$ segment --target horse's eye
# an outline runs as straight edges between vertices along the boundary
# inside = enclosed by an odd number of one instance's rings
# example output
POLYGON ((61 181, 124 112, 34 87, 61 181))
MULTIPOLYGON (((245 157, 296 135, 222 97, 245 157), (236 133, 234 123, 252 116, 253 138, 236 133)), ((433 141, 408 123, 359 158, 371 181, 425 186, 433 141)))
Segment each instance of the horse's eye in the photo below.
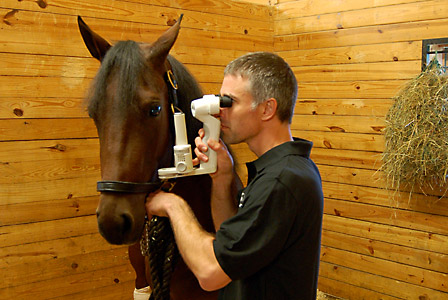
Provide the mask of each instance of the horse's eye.
POLYGON ((161 111, 161 109, 162 109, 160 105, 156 105, 156 104, 152 106, 151 107, 149 112, 150 116, 154 117, 159 115, 161 111))

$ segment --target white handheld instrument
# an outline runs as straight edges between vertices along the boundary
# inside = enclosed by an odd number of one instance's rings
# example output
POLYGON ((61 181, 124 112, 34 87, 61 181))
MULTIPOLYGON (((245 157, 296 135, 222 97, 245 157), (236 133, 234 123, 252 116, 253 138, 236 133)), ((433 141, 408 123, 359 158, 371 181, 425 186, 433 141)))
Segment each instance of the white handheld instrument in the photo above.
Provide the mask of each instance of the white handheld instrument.
MULTIPOLYGON (((191 145, 188 144, 185 121, 185 114, 181 112, 174 114, 175 135, 176 135, 174 150, 174 167, 158 169, 158 174, 160 179, 166 179, 197 175, 208 174, 216 172, 217 164, 217 153, 209 148, 205 153, 209 159, 207 162, 201 162, 198 168, 193 167, 191 145)), ((206 145, 209 139, 219 141, 220 129, 220 120, 213 116, 219 114, 221 107, 230 107, 232 104, 232 99, 226 96, 206 95, 201 98, 195 100, 191 102, 191 110, 194 117, 203 123, 203 127, 205 134, 202 140, 206 145)))

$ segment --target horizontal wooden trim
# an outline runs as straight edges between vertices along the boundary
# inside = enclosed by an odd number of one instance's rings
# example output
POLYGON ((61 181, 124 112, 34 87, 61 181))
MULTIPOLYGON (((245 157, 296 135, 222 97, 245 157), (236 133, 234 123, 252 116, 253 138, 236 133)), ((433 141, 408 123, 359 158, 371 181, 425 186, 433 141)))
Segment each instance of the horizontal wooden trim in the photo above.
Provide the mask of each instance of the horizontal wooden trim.
POLYGON ((381 165, 381 154, 374 152, 363 151, 349 150, 333 149, 314 147, 311 152, 311 158, 316 164, 323 165, 339 166, 344 167, 366 169, 374 170, 375 171, 379 169, 381 165))
MULTIPOLYGON (((6 96, 11 99, 12 98, 58 98, 65 95, 69 95, 72 98, 76 98, 81 99, 85 97, 90 86, 91 80, 90 78, 79 78, 57 77, 34 77, 12 76, 0 76, 0 99, 4 99, 6 96)), ((80 105, 78 107, 81 111, 85 111, 85 108, 80 105)))
POLYGON ((130 298, 135 287, 135 281, 132 277, 129 281, 125 281, 121 280, 117 283, 115 281, 105 286, 97 288, 94 288, 80 292, 73 291, 75 293, 68 295, 64 295, 71 300, 99 299, 104 300, 120 300, 130 298))
MULTIPOLYGON (((325 164, 320 164, 318 166, 322 176, 323 180, 338 183, 346 184, 350 184, 373 187, 384 189, 386 188, 385 176, 383 172, 379 170, 373 170, 354 168, 341 167, 337 166, 332 166, 325 164)), ((441 200, 447 196, 448 183, 444 186, 440 186, 436 187, 432 190, 428 188, 421 192, 427 195, 440 197, 441 200)), ((409 189, 403 189, 402 192, 409 192, 409 189)))
POLYGON ((0 149, 0 162, 4 163, 33 162, 47 160, 74 159, 81 158, 99 158, 99 142, 98 138, 93 138, 91 139, 69 139, 47 140, 19 141, 2 142, 0 149))
MULTIPOLYGON (((0 205, 0 218, 2 226, 15 225, 30 223, 47 221, 84 216, 94 215, 100 198, 96 196, 73 198, 68 197, 64 199, 54 199, 45 201, 19 203, 15 204, 0 205)), ((94 187, 94 181, 90 184, 94 187)))
POLYGON ((438 272, 448 274, 448 255, 428 251, 400 245, 353 236, 328 230, 323 230, 322 235, 322 244, 324 248, 335 248, 341 250, 359 254, 364 256, 373 257, 390 261, 401 264, 438 272))
POLYGON ((355 236, 404 246, 422 250, 444 254, 448 254, 448 248, 445 246, 448 241, 448 236, 399 227, 382 224, 330 215, 324 214, 323 229, 355 236))
MULTIPOLYGON (((328 247, 323 247, 321 253, 322 261, 340 265, 352 269, 375 274, 375 275, 396 280, 404 283, 405 282, 409 285, 415 285, 417 289, 425 290, 426 289, 431 289, 430 293, 433 295, 442 295, 448 293, 448 288, 446 285, 448 275, 443 273, 423 269, 373 257, 345 251, 328 247)), ((388 291, 396 296, 400 296, 398 292, 388 291)))
POLYGON ((392 62, 413 60, 417 60, 421 59, 421 53, 422 41, 408 41, 404 42, 396 42, 368 45, 361 45, 334 47, 311 49, 283 51, 277 53, 286 60, 291 67, 324 65, 343 64, 349 64, 385 62, 392 62))
POLYGON ((408 80, 416 76, 421 73, 421 60, 417 60, 413 61, 382 62, 378 63, 344 64, 292 67, 297 79, 299 83, 308 82, 348 81, 375 80, 408 80))
POLYGON ((22 97, 18 98, 10 97, 0 99, 0 119, 23 118, 52 118, 56 117, 61 118, 76 118, 87 117, 86 108, 84 104, 84 99, 80 98, 70 98, 64 97, 50 98, 46 97, 42 98, 35 98, 31 97, 22 97))
MULTIPOLYGON (((375 5, 364 9, 354 9, 355 5, 352 9, 345 11, 339 11, 327 14, 319 13, 318 17, 314 16, 310 16, 284 19, 275 21, 274 26, 276 36, 300 33, 313 32, 361 27, 414 22, 443 18, 448 15, 448 8, 444 0, 433 0, 431 1, 407 1, 411 3, 403 3, 403 1, 398 1, 397 5, 392 5, 394 1, 390 1, 388 6, 375 5)), ((340 5, 342 9, 345 5, 340 5)))
POLYGON ((205 13, 210 13, 214 15, 221 15, 236 16, 244 18, 252 18, 257 19, 260 17, 266 17, 272 13, 272 8, 266 5, 259 5, 259 4, 241 1, 223 0, 214 0, 207 3, 211 4, 206 6, 202 0, 188 0, 180 2, 174 2, 170 0, 133 0, 131 2, 157 5, 165 7, 170 7, 181 8, 190 11, 195 11, 205 13))
POLYGON ((401 298, 386 295, 378 291, 374 291, 356 286, 348 283, 333 279, 327 278, 323 276, 319 276, 318 285, 318 289, 330 295, 341 298, 346 299, 353 297, 353 299, 370 299, 393 300, 397 300, 401 298))
POLYGON ((445 225, 447 220, 447 216, 443 216, 406 210, 395 209, 394 207, 389 207, 339 200, 327 198, 325 200, 324 213, 337 216, 382 224, 427 232, 448 236, 448 229, 445 225))
POLYGON ((303 138, 314 143, 314 147, 332 149, 364 151, 378 152, 382 152, 384 148, 384 136, 376 134, 366 134, 352 133, 334 132, 314 131, 296 130, 292 129, 292 136, 303 138))
POLYGON ((243 50, 217 48, 213 48, 194 46, 185 46, 181 44, 176 44, 176 47, 169 52, 180 61, 185 64, 202 65, 225 66, 231 61, 240 56, 247 53, 247 51, 243 50))
POLYGON ((30 162, 17 162, 4 164, 0 164, 0 173, 4 175, 0 179, 0 184, 25 184, 29 182, 39 182, 65 179, 83 177, 91 177, 100 176, 100 168, 99 153, 97 158, 77 158, 71 159, 67 158, 58 160, 45 160, 30 162))
MULTIPOLYGON (((385 177, 384 173, 379 170, 370 170, 366 169, 350 168, 336 166, 332 166, 325 164, 321 164, 323 165, 319 165, 319 169, 324 180, 334 182, 346 184, 352 184, 366 186, 375 187, 383 189, 386 188, 385 177)), ((432 190, 428 189, 423 192, 427 195, 430 195, 442 197, 446 197, 446 191, 448 187, 448 183, 444 186, 440 186, 436 187, 432 190)), ((409 191, 404 189, 403 191, 409 191)))
POLYGON ((387 113, 393 103, 393 99, 301 99, 296 102, 294 113, 300 118, 300 115, 321 115, 344 116, 369 116, 384 117, 387 113))
POLYGON ((23 285, 4 289, 0 289, 0 298, 5 299, 17 299, 17 294, 24 298, 22 299, 31 298, 49 299, 56 298, 64 298, 68 295, 79 293, 108 286, 122 282, 127 282, 135 279, 135 273, 131 269, 130 263, 124 265, 83 273, 75 274, 67 276, 60 276, 52 279, 36 282, 35 284, 23 285))
POLYGON ((381 206, 395 209, 425 213, 433 215, 448 216, 448 201, 446 196, 442 197, 427 195, 429 194, 413 193, 410 197, 409 193, 403 192, 396 192, 378 188, 351 184, 338 183, 327 181, 323 181, 323 189, 325 198, 342 200, 381 206))
MULTIPOLYGON (((96 74, 100 66, 98 62, 91 58, 52 56, 48 56, 25 54, 0 53, 0 60, 5 62, 0 68, 0 76, 14 76, 29 77, 33 78, 37 77, 61 77, 61 81, 79 80, 80 77, 91 81, 96 74)), ((183 64, 199 82, 221 82, 224 71, 224 67, 230 60, 220 65, 212 64, 208 65, 198 64, 183 64)), ((196 56, 199 54, 193 54, 196 56)), ((215 54, 218 56, 221 54, 215 54)), ((50 79, 55 80, 56 78, 50 79)))
POLYGON ((0 53, 0 59, 3 63, 0 67, 0 76, 20 76, 43 77, 56 77, 79 78, 93 78, 97 71, 100 65, 99 62, 88 57, 77 57, 50 55, 41 55, 18 53, 0 53))
POLYGON ((362 2, 354 0, 347 0, 336 2, 329 2, 325 0, 314 0, 312 5, 305 1, 299 1, 279 0, 277 6, 277 13, 275 19, 279 20, 295 18, 306 16, 321 15, 356 10, 367 9, 371 8, 408 3, 419 1, 420 0, 386 0, 364 1, 362 2))
MULTIPOLYGON (((81 99, 86 97, 92 81, 92 78, 54 77, 41 77, 7 76, 0 76, 0 99, 4 99, 7 94, 9 99, 16 98, 32 99, 41 98, 51 98, 56 99, 68 94, 70 98, 81 99)), ((206 81, 199 81, 205 93, 209 93, 216 94, 220 92, 221 82, 223 76, 221 67, 208 67, 196 75, 206 77, 206 81), (213 87, 212 89, 206 87, 213 87)), ((73 109, 79 109, 79 115, 87 116, 85 107, 80 100, 73 109)), ((21 107, 9 108, 8 115, 15 114, 13 109, 21 107)), ((26 110, 23 108, 22 116, 26 116, 26 110)), ((52 117, 60 117, 57 115, 52 115, 52 117)), ((2 105, 8 105, 6 103, 2 105)), ((18 117, 16 115, 12 117, 18 117)))
POLYGON ((0 264, 0 268, 5 269, 9 267, 24 265, 35 263, 60 259, 64 259, 85 254, 103 252, 107 252, 118 248, 127 249, 127 246, 118 246, 109 244, 102 238, 98 232, 95 233, 72 237, 59 239, 55 239, 44 241, 29 243, 24 243, 0 248, 0 255, 1 259, 0 264))
POLYGON ((0 120, 0 128, 1 136, 0 141, 19 141, 30 140, 53 139, 82 138, 93 138, 97 137, 97 132, 93 121, 88 118, 80 118, 78 119, 18 119, 0 120))
MULTIPOLYGON (((314 147, 310 156, 320 169, 323 180, 323 186, 324 196, 327 198, 337 199, 381 206, 425 213, 443 216, 448 216, 448 202, 444 201, 446 197, 442 197, 430 194, 438 194, 428 190, 426 194, 413 192, 411 196, 406 191, 398 192, 391 191, 380 187, 384 184, 381 172, 377 172, 381 164, 381 154, 374 152, 318 148, 314 147)), ((239 145, 232 148, 236 157, 238 173, 247 176, 246 171, 245 162, 255 160, 256 156, 248 149, 239 145)))
POLYGON ((351 168, 335 166, 325 165, 318 165, 319 170, 324 181, 346 184, 350 184, 380 188, 384 188, 384 183, 382 179, 383 174, 375 170, 362 169, 356 168, 351 168))
POLYGON ((203 87, 203 92, 206 94, 219 94, 220 92, 221 87, 221 83, 212 83, 204 82, 206 83, 201 83, 202 89, 203 87))
POLYGON ((4 275, 0 284, 0 289, 5 288, 11 289, 16 286, 37 284, 43 281, 53 281, 63 277, 97 271, 108 268, 126 266, 129 262, 127 251, 127 247, 123 247, 104 251, 94 252, 63 258, 58 258, 50 260, 38 261, 31 263, 27 263, 25 268, 23 264, 1 269, 0 270, 4 275))
POLYGON ((319 115, 294 115, 292 120, 291 129, 302 131, 308 130, 315 131, 324 131, 346 133, 382 134, 384 132, 386 125, 385 121, 383 117, 359 116, 343 116, 323 115, 319 115))
MULTIPOLYGON (((10 25, 4 24, 2 36, 4 42, 0 45, 0 52, 19 53, 89 57, 89 53, 84 44, 78 30, 76 15, 63 15, 19 10, 10 21, 10 25), (24 45, 23 41, 31 41, 24 45), (46 43, 39 43, 42 39, 46 43), (57 32, 53 28, 58 28, 57 32)), ((257 36, 241 33, 221 32, 198 29, 183 28, 180 32, 176 44, 193 47, 218 48, 244 51, 273 50, 273 39, 269 36, 257 36)), ((88 17, 84 19, 93 30, 111 42, 122 40, 132 40, 150 43, 154 41, 169 27, 165 26, 99 19, 88 17)), ((6 15, 12 9, 0 9, 0 15, 6 15)))
POLYGON ((344 99, 367 99, 390 98, 396 95, 399 90, 409 81, 407 80, 369 81, 360 81, 352 80, 354 81, 328 82, 298 82, 298 93, 299 101, 302 99, 333 99, 337 98, 344 99))
MULTIPOLYGON (((107 19, 111 21, 125 21, 133 23, 140 23, 149 25, 156 25, 169 27, 178 19, 181 13, 185 13, 181 24, 182 28, 192 28, 206 30, 212 30, 264 36, 272 36, 273 30, 269 8, 262 9, 262 6, 251 5, 248 3, 244 8, 240 5, 232 5, 233 9, 234 15, 219 13, 213 13, 202 11, 189 10, 184 12, 181 8, 172 7, 171 3, 166 6, 160 6, 160 3, 156 3, 125 1, 115 1, 111 3, 107 1, 97 1, 94 3, 88 0, 80 0, 75 3, 68 1, 59 1, 57 5, 48 5, 45 9, 46 13, 58 15, 73 15, 80 14, 83 18, 90 17, 90 18, 107 19), (245 15, 242 9, 246 9, 245 15), (244 20, 239 22, 240 18, 244 20), (258 14, 258 18, 254 14, 258 14)), ((37 5, 25 3, 18 3, 11 0, 5 0, 3 8, 15 9, 19 10, 16 14, 23 10, 39 12, 40 10, 37 5)), ((217 1, 212 1, 215 7, 221 4, 231 4, 231 2, 217 1)), ((14 25, 14 20, 12 17, 7 19, 8 24, 14 25)))
POLYGON ((440 19, 426 21, 387 25, 372 26, 350 29, 344 29, 311 33, 289 35, 285 36, 279 36, 274 38, 275 51, 286 51, 291 50, 349 46, 398 42, 417 41, 425 39, 440 37, 441 32, 448 32, 448 25, 445 19, 440 19))
POLYGON ((320 268, 320 276, 328 278, 373 291, 380 291, 388 295, 402 299, 418 297, 428 297, 428 294, 435 298, 443 299, 446 295, 446 293, 416 285, 386 277, 377 275, 373 273, 360 271, 356 269, 348 268, 342 265, 321 261, 320 268))
POLYGON ((2 192, 2 205, 5 205, 21 203, 27 203, 41 201, 56 200, 76 198, 91 196, 97 195, 96 186, 96 182, 100 180, 100 176, 96 176, 92 177, 84 177, 64 179, 39 182, 30 182, 26 184, 0 184, 0 189, 2 192))
POLYGON ((50 240, 81 236, 98 232, 96 215, 93 216, 85 216, 73 218, 26 224, 6 226, 2 226, 0 229, 0 248, 9 246, 32 243, 41 242, 50 240))
MULTIPOLYGON (((70 1, 59 0, 57 5, 49 5, 45 7, 45 12, 55 14, 70 14, 82 12, 86 16, 107 18, 125 20, 139 20, 139 22, 146 22, 156 24, 162 24, 171 23, 172 18, 178 15, 174 13, 182 9, 186 11, 184 14, 190 13, 194 15, 201 13, 206 15, 210 14, 217 17, 227 16, 239 18, 257 20, 269 17, 272 13, 272 8, 266 5, 260 5, 247 2, 236 2, 228 0, 213 0, 204 5, 204 2, 199 0, 188 0, 180 2, 174 2, 167 0, 145 0, 115 1, 111 3, 105 0, 97 0, 93 3, 88 0, 81 0, 74 3, 70 1)), ((7 8, 37 11, 43 10, 35 3, 18 3, 12 0, 5 0, 3 6, 7 8)))

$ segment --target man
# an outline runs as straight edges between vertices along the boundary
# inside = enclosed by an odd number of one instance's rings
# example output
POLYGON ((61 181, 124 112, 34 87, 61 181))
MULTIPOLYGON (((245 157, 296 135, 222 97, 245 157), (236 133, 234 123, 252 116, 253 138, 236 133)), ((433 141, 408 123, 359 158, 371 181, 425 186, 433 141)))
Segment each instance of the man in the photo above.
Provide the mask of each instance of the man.
POLYGON ((286 62, 274 53, 258 52, 245 55, 231 62, 225 69, 221 93, 233 99, 232 107, 221 109, 220 117, 222 124, 221 130, 222 140, 227 144, 246 143, 259 159, 248 164, 248 183, 246 188, 237 191, 239 180, 234 171, 233 160, 223 142, 211 141, 205 146, 199 136, 196 140, 196 163, 209 159, 204 154, 208 147, 216 151, 218 156, 218 170, 212 175, 212 214, 216 230, 216 235, 205 232, 197 222, 188 204, 181 198, 172 194, 160 192, 149 196, 146 206, 148 215, 169 216, 180 253, 205 290, 220 290, 219 299, 301 299, 316 299, 317 280, 318 276, 323 199, 320 176, 316 166, 309 158, 312 143, 292 137, 290 127, 297 94, 297 84, 294 74, 286 62))

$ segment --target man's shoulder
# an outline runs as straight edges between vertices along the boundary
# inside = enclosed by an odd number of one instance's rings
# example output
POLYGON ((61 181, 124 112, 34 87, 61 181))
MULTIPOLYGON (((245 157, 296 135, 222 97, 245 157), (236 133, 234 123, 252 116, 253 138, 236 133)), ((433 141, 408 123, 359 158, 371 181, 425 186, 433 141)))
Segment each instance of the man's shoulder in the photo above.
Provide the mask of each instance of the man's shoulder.
POLYGON ((314 173, 317 169, 314 163, 311 159, 302 156, 300 155, 293 154, 289 155, 285 155, 274 163, 266 167, 263 171, 263 173, 267 174, 271 177, 277 178, 282 177, 298 177, 309 176, 310 173, 314 173))

